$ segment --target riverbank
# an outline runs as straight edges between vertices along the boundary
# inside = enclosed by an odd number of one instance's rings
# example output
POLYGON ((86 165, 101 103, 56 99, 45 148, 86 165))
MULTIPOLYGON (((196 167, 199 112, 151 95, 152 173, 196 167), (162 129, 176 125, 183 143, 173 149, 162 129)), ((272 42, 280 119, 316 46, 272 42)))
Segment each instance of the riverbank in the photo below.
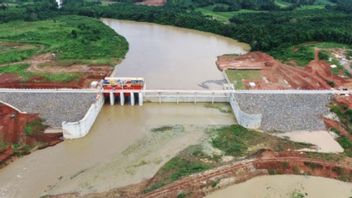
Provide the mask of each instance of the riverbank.
POLYGON ((63 140, 62 134, 45 134, 44 132, 47 127, 43 123, 43 121, 39 118, 38 114, 30 114, 21 111, 12 106, 7 104, 0 101, 0 138, 0 168, 4 167, 11 161, 15 158, 18 157, 29 154, 34 151, 38 149, 42 149, 46 147, 55 145, 59 143, 63 140))

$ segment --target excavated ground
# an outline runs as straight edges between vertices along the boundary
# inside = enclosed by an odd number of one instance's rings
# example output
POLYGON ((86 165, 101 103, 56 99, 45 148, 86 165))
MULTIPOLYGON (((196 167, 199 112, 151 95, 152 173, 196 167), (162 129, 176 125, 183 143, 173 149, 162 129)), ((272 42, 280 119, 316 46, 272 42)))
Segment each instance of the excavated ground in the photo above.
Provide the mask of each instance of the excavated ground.
POLYGON ((220 70, 230 69, 247 70, 251 70, 255 69, 261 71, 261 80, 250 81, 245 79, 241 79, 247 89, 313 89, 317 90, 321 89, 342 88, 352 88, 352 80, 343 78, 333 74, 329 64, 323 61, 318 58, 319 50, 315 50, 315 59, 309 63, 306 67, 302 68, 284 64, 264 53, 260 52, 251 52, 247 54, 239 56, 233 55, 226 55, 218 57, 217 64, 220 70), (253 81, 257 86, 252 87, 248 84, 253 81))

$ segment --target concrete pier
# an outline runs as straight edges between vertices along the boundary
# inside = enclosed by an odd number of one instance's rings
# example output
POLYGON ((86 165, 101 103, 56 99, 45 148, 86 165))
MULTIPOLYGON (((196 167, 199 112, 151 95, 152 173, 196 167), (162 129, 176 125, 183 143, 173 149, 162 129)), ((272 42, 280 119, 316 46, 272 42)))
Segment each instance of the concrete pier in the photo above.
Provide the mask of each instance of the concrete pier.
POLYGON ((110 94, 110 105, 114 105, 115 103, 115 96, 113 92, 108 93, 110 94))
POLYGON ((138 94, 139 100, 138 99, 139 105, 139 106, 143 106, 144 101, 143 100, 143 95, 140 91, 138 94))
POLYGON ((135 101, 134 92, 130 92, 130 105, 133 106, 135 105, 135 101))
POLYGON ((120 92, 120 105, 123 106, 125 102, 125 100, 124 93, 122 92, 120 92))

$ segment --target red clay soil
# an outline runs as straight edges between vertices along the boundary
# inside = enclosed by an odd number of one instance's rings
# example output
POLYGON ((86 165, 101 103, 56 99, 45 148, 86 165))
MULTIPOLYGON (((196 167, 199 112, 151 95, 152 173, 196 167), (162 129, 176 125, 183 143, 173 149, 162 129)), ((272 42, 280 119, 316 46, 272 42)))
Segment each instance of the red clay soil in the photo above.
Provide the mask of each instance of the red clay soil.
MULTIPOLYGON (((305 68, 296 67, 282 63, 267 54, 260 52, 251 52, 241 56, 225 55, 218 58, 217 63, 219 70, 230 69, 252 70, 255 69, 261 70, 262 79, 253 81, 256 85, 253 89, 314 89, 318 90, 323 89, 340 88, 352 85, 350 82, 338 76, 334 75, 331 71, 330 65, 324 61, 318 59, 319 50, 316 50, 315 60, 311 61, 305 68)), ((245 88, 251 89, 249 85, 249 81, 244 79, 245 88)))
MULTIPOLYGON (((41 147, 51 146, 56 144, 62 141, 62 134, 44 134, 42 130, 32 135, 26 135, 24 131, 25 131, 25 126, 32 121, 39 120, 38 114, 29 114, 20 112, 13 108, 2 103, 0 103, 0 141, 9 145, 15 144, 22 145, 36 145, 40 142, 41 147)), ((10 145, 8 148, 0 152, 0 164, 3 164, 7 160, 14 154, 13 150, 10 145)))
MULTIPOLYGON (((122 197, 127 198, 131 197, 156 198, 162 198, 177 197, 181 192, 189 197, 197 198, 203 197, 211 192, 228 186, 246 181, 254 177, 262 175, 279 174, 284 174, 307 175, 318 176, 336 179, 343 179, 350 182, 352 181, 352 166, 349 164, 343 164, 309 158, 303 154, 295 152, 284 152, 278 153, 268 150, 264 150, 253 158, 225 165, 199 174, 195 174, 181 179, 175 182, 153 191, 149 193, 142 192, 152 179, 140 183, 121 188, 114 189, 108 192, 102 193, 95 193, 83 196, 86 197, 122 197)), ((67 197, 80 197, 78 193, 68 193, 70 194, 55 195, 50 197, 62 198, 67 197)))
POLYGON ((219 56, 216 62, 217 65, 220 70, 229 69, 262 69, 269 64, 270 65, 274 64, 276 62, 274 58, 264 53, 260 52, 251 52, 240 56, 232 55, 227 55, 219 56))
POLYGON ((327 128, 330 129, 335 129, 339 131, 339 135, 342 136, 346 137, 350 140, 352 141, 352 135, 348 133, 348 132, 341 124, 341 123, 335 120, 330 119, 326 118, 324 118, 324 122, 327 128))
POLYGON ((335 98, 334 98, 337 103, 340 104, 347 106, 350 109, 352 109, 352 96, 350 95, 346 96, 335 96, 335 98))
POLYGON ((137 3, 137 4, 151 6, 161 6, 166 5, 164 4, 168 1, 166 0, 139 0, 137 3))

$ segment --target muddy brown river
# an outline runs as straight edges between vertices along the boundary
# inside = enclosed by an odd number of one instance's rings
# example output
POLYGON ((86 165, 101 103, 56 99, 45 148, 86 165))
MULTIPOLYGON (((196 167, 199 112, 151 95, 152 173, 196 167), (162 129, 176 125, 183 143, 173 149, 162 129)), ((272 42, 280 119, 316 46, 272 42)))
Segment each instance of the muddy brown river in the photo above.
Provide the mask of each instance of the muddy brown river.
POLYGON ((203 32, 169 26, 161 26, 156 24, 127 21, 122 21, 111 19, 103 19, 104 23, 111 27, 128 40, 129 44, 129 51, 125 60, 115 69, 114 76, 144 77, 147 83, 147 88, 154 89, 202 89, 206 88, 213 89, 222 89, 222 83, 224 79, 221 72, 217 68, 215 63, 217 56, 231 53, 242 54, 250 49, 248 45, 225 37, 203 32))

